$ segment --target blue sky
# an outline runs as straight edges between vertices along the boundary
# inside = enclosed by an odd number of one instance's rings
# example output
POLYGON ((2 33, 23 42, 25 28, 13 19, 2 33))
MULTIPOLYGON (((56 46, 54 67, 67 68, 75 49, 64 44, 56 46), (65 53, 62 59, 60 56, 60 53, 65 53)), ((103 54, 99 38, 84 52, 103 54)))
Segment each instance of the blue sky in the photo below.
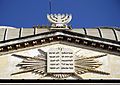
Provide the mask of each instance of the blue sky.
MULTIPOLYGON (((72 14, 73 17, 71 22, 68 24, 72 24, 72 27, 75 28, 83 28, 81 27, 89 28, 103 26, 113 26, 120 27, 120 0, 51 0, 52 6, 52 14, 57 14, 59 13, 64 14, 69 13, 67 14, 72 14)), ((0 0, 0 26, 11 26, 19 28, 20 27, 25 27, 25 28, 29 27, 33 27, 33 24, 41 24, 39 25, 46 24, 44 25, 50 24, 47 19, 46 16, 47 13, 51 13, 49 11, 49 0, 0 0)))

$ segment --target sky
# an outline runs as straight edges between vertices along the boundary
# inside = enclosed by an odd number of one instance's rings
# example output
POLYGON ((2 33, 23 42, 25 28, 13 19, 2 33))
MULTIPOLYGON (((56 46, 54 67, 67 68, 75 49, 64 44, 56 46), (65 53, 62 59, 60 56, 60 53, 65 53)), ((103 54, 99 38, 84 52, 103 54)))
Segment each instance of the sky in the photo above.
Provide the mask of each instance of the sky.
MULTIPOLYGON (((72 19, 70 23, 68 23, 68 25, 72 25, 73 28, 81 28, 85 27, 86 28, 90 28, 104 26, 111 26, 120 27, 120 0, 51 0, 51 10, 52 14, 59 14, 57 13, 64 14, 72 14, 72 19)), ((46 15, 49 14, 50 14, 49 0, 0 0, 0 26, 10 26, 18 28, 24 27, 25 28, 32 28, 35 23, 35 25, 39 24, 41 25, 43 24, 45 25, 50 24, 47 19, 46 15)))

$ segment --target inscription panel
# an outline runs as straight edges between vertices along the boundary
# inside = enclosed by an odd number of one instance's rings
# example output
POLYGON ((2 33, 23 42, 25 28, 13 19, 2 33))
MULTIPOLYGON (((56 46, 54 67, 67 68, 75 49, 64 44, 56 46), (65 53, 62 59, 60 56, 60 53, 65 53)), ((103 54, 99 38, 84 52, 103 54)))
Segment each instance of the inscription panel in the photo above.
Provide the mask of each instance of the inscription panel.
POLYGON ((47 53, 47 72, 50 73, 74 73, 74 63, 73 50, 68 48, 50 48, 47 53))

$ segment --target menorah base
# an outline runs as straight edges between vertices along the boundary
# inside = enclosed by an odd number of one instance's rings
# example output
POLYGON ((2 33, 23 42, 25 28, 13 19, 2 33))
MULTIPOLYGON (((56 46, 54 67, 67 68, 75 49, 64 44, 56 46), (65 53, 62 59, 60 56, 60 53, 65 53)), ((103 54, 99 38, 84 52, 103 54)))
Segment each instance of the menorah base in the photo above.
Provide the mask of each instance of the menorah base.
POLYGON ((69 28, 50 28, 50 30, 69 30, 69 28))

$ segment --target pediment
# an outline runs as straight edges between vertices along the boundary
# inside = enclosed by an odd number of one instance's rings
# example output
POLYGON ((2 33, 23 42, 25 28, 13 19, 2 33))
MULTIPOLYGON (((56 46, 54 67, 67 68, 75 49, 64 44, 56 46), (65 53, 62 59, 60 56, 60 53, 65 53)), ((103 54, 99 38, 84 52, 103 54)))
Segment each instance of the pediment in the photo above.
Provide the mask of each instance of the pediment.
POLYGON ((120 55, 120 49, 119 42, 117 41, 107 39, 91 36, 86 35, 74 32, 67 31, 63 30, 62 31, 60 30, 56 30, 58 31, 53 31, 42 33, 35 35, 28 36, 20 38, 17 38, 5 41, 0 42, 0 55, 3 55, 9 53, 15 52, 21 50, 32 48, 45 45, 57 42, 66 44, 74 46, 81 47, 94 50, 100 51, 116 55, 120 55))
MULTIPOLYGON (((57 43, 52 43, 48 45, 40 46, 39 46, 36 48, 29 49, 22 51, 16 52, 14 53, 1 56, 0 59, 1 64, 0 68, 2 68, 2 70, 0 70, 0 73, 3 73, 0 76, 0 78, 15 79, 46 79, 56 79, 55 77, 51 76, 44 76, 46 77, 42 78, 43 75, 36 73, 32 71, 31 72, 27 72, 19 73, 15 75, 11 75, 11 74, 19 72, 24 71, 24 69, 19 69, 22 68, 16 65, 21 64, 21 62, 25 60, 26 59, 18 56, 16 55, 19 55, 25 57, 29 57, 33 58, 34 56, 39 57, 41 56, 38 56, 42 54, 42 52, 46 52, 47 53, 50 48, 68 48, 73 50, 74 54, 74 60, 76 60, 80 58, 86 58, 90 58, 94 57, 92 62, 96 62, 100 64, 102 64, 96 68, 92 71, 89 70, 88 72, 80 71, 83 72, 79 74, 80 77, 84 79, 104 79, 109 78, 107 79, 115 78, 119 78, 119 75, 118 77, 120 71, 119 68, 119 63, 120 59, 119 57, 114 55, 108 54, 101 52, 95 51, 88 49, 74 46, 68 45, 62 43, 56 42, 57 43), (110 74, 110 75, 107 74, 111 73, 110 74), (112 70, 113 69, 115 70, 112 70)), ((70 76, 64 79, 79 79, 79 77, 74 75, 75 76, 70 76)), ((82 62, 86 62, 87 61, 80 61, 82 62)), ((84 65, 85 63, 82 64, 84 68, 84 65)), ((89 65, 91 64, 90 62, 89 65)))
MULTIPOLYGON (((111 40, 105 39, 101 39, 97 37, 89 36, 78 33, 67 31, 62 30, 58 30, 56 31, 52 31, 39 34, 33 36, 29 36, 21 38, 18 38, 2 42, 0 42, 1 51, 0 54, 0 61, 2 61, 1 64, 0 68, 4 68, 0 71, 0 73, 4 73, 0 75, 1 78, 16 79, 40 79, 44 76, 43 80, 44 79, 56 79, 55 77, 67 76, 66 80, 67 79, 82 79, 80 78, 87 79, 94 79, 115 78, 119 78, 120 73, 119 64, 120 59, 119 56, 120 55, 119 51, 120 45, 119 47, 119 42, 116 42, 111 40), (70 71, 75 75, 71 75, 71 72, 69 75, 65 74, 66 75, 60 74, 60 76, 55 74, 51 76, 42 75, 40 74, 38 69, 38 73, 34 71, 36 70, 36 69, 29 72, 25 71, 19 67, 15 66, 18 65, 25 60, 26 57, 30 58, 29 57, 34 59, 35 55, 38 59, 42 52, 43 52, 47 53, 50 48, 61 48, 72 49, 74 54, 73 57, 76 62, 77 59, 82 58, 82 61, 77 62, 89 62, 83 59, 88 58, 92 58, 91 61, 97 63, 87 63, 89 68, 89 64, 90 65, 95 64, 96 67, 98 67, 93 69, 87 68, 85 68, 83 64, 82 69, 79 69, 78 68, 80 68, 78 65, 78 67, 76 72, 79 70, 80 70, 80 74, 79 71, 78 74, 74 74, 74 71, 70 71), (16 75, 10 75, 12 74, 18 74, 16 75), (20 71, 24 71, 22 72, 19 74, 20 71), (5 74, 4 75, 4 76, 1 75, 5 74), (114 69, 116 70, 111 70, 114 69), (9 69, 9 73, 8 71, 9 69)), ((46 63, 47 61, 43 62, 46 63)), ((50 71, 51 72, 54 70, 50 71)))
MULTIPOLYGON (((24 60, 26 59, 19 57, 14 55, 17 55, 32 57, 36 56, 41 55, 41 50, 45 52, 49 52, 47 51, 51 48, 60 48, 58 47, 64 48, 68 48, 73 50, 75 54, 74 58, 77 59, 82 56, 83 57, 90 57, 104 55, 106 56, 98 58, 95 60, 102 62, 100 63, 104 63, 103 66, 102 66, 96 70, 100 70, 104 71, 109 72, 109 70, 112 68, 108 68, 110 66, 108 64, 107 66, 106 59, 108 62, 108 58, 109 58, 111 57, 104 54, 106 53, 103 53, 99 52, 86 49, 78 47, 71 46, 63 44, 57 43, 57 42, 50 45, 42 46, 40 46, 36 48, 31 49, 18 52, 12 53, 13 54, 4 55, 0 57, 0 61, 2 61, 1 64, 0 68, 2 68, 2 71, 1 69, 0 73, 3 73, 3 74, 0 75, 0 78, 17 79, 17 78, 20 79, 36 79, 41 77, 42 75, 34 73, 35 72, 26 72, 15 75, 10 75, 13 73, 20 72, 18 71, 22 71, 25 69, 20 69, 20 67, 16 67, 16 65, 17 65, 23 61, 24 60), (107 68, 107 69, 105 69, 103 68, 107 68), (8 71, 9 69, 9 73, 8 71), (4 74, 4 77, 3 75, 4 74)), ((99 78, 101 78, 105 76, 103 75, 98 75, 100 74, 95 72, 95 75, 93 72, 89 73, 90 72, 87 73, 80 76, 84 78, 84 79, 89 77, 90 78, 97 78, 94 76, 99 76, 99 78), (92 76, 89 76, 90 75, 92 76)), ((54 79, 54 77, 52 77, 52 78, 48 76, 49 77, 42 78, 45 79, 54 79)), ((74 79, 75 78, 70 76, 70 77, 66 79, 72 79, 70 78, 74 79)), ((108 74, 106 77, 110 77, 108 74)))

